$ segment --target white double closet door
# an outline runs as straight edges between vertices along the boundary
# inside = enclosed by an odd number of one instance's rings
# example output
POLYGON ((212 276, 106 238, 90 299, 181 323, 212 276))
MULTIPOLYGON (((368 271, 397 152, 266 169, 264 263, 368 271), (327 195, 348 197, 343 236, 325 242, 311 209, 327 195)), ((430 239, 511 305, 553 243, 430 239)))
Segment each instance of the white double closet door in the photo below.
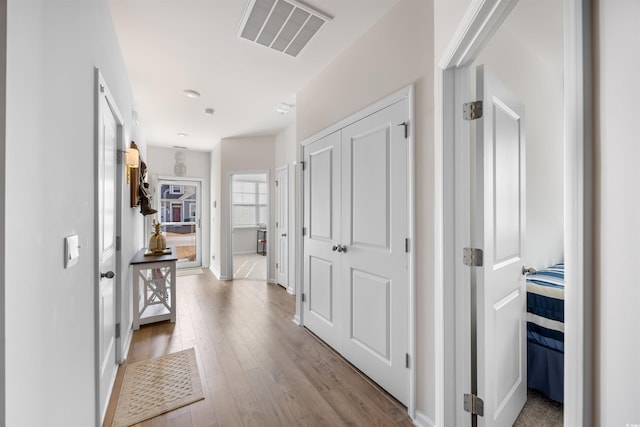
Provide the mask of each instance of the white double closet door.
POLYGON ((304 238, 304 288, 303 317, 304 325, 405 405, 409 402, 410 374, 408 366, 409 340, 409 259, 406 246, 409 230, 407 169, 408 165, 408 142, 403 124, 408 121, 408 102, 406 98, 304 146, 304 223, 306 230, 304 238))

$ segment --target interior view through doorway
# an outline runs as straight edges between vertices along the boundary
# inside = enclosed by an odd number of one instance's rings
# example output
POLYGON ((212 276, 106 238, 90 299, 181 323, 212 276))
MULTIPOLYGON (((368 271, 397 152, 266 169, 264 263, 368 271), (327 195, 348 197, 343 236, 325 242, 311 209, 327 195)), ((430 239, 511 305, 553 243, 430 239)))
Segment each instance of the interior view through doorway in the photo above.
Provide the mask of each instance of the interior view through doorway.
POLYGON ((472 242, 472 247, 484 248, 484 268, 477 271, 475 277, 478 316, 474 333, 478 337, 475 357, 477 383, 474 391, 474 370, 472 364, 472 393, 484 396, 486 425, 533 425, 537 422, 562 426, 564 354, 564 194, 563 3, 555 0, 520 0, 469 67, 470 99, 483 101, 483 121, 470 121, 471 147, 471 218, 484 218, 484 224, 472 222, 471 233, 479 239, 472 242), (519 314, 512 316, 514 335, 510 338, 507 326, 511 303, 519 314), (515 273, 508 275, 513 279, 499 279, 499 272, 512 267, 515 273), (495 84, 505 89, 509 95, 495 93, 495 84), (521 112, 512 106, 513 101, 522 106, 521 112), (503 292, 495 291, 504 285, 503 292))
POLYGON ((270 237, 268 231, 269 218, 268 177, 267 172, 246 171, 248 172, 234 172, 231 176, 231 229, 230 249, 232 264, 233 280, 248 280, 267 281, 268 240, 270 237))
POLYGON ((175 247, 178 256, 177 269, 202 267, 201 236, 201 182, 197 181, 172 178, 168 179, 158 178, 158 194, 156 198, 158 205, 158 214, 166 237, 167 247, 175 247))

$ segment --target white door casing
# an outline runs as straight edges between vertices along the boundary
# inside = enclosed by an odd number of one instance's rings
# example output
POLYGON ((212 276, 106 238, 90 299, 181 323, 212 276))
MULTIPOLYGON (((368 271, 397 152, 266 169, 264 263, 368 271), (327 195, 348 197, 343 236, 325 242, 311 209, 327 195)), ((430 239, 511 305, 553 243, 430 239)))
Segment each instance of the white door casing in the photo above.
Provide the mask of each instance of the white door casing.
POLYGON ((410 406, 410 371, 406 363, 410 350, 410 262, 406 244, 409 233, 409 185, 407 176, 409 153, 404 124, 408 123, 409 100, 405 98, 304 146, 304 222, 306 229, 304 240, 304 324, 361 370, 402 402, 410 406))
POLYGON ((98 405, 100 421, 104 416, 117 371, 116 350, 116 301, 117 293, 115 275, 119 273, 116 268, 116 221, 117 203, 116 199, 117 153, 123 122, 113 99, 101 75, 97 72, 98 86, 98 112, 97 124, 98 128, 97 149, 97 217, 97 258, 98 262, 96 302, 97 355, 98 405))
POLYGON ((483 249, 483 266, 473 267, 477 300, 477 394, 484 402, 484 415, 478 418, 478 426, 512 426, 526 401, 527 395, 526 330, 526 298, 525 281, 521 271, 525 258, 526 227, 525 214, 526 191, 525 158, 525 113, 523 103, 485 67, 481 65, 476 70, 476 99, 483 101, 483 116, 476 120, 476 159, 474 199, 472 214, 472 246, 483 249))
POLYGON ((288 164, 276 170, 276 236, 277 240, 276 261, 276 282, 286 288, 289 286, 288 270, 289 244, 289 228, 288 211, 289 207, 288 198, 289 187, 288 180, 288 164))

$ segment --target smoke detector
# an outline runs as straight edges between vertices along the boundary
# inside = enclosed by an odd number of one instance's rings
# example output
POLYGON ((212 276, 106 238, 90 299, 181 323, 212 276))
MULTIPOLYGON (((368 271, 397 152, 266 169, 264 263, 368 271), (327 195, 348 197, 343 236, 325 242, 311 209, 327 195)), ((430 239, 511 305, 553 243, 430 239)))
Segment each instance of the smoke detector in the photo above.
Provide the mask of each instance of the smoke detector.
POLYGON ((322 26, 333 18, 298 2, 294 0, 250 0, 244 14, 237 34, 240 38, 248 40, 291 56, 296 58, 304 48, 318 32, 322 26))

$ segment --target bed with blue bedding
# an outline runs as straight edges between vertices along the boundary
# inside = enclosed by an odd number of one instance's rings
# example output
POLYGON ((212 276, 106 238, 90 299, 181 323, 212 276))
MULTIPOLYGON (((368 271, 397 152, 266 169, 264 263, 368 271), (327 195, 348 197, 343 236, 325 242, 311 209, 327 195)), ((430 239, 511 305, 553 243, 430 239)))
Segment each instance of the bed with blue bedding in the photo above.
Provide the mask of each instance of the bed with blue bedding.
POLYGON ((564 353, 564 263, 559 263, 533 274, 528 274, 526 278, 527 286, 527 319, 528 387, 538 390, 551 399, 563 403, 564 353))

